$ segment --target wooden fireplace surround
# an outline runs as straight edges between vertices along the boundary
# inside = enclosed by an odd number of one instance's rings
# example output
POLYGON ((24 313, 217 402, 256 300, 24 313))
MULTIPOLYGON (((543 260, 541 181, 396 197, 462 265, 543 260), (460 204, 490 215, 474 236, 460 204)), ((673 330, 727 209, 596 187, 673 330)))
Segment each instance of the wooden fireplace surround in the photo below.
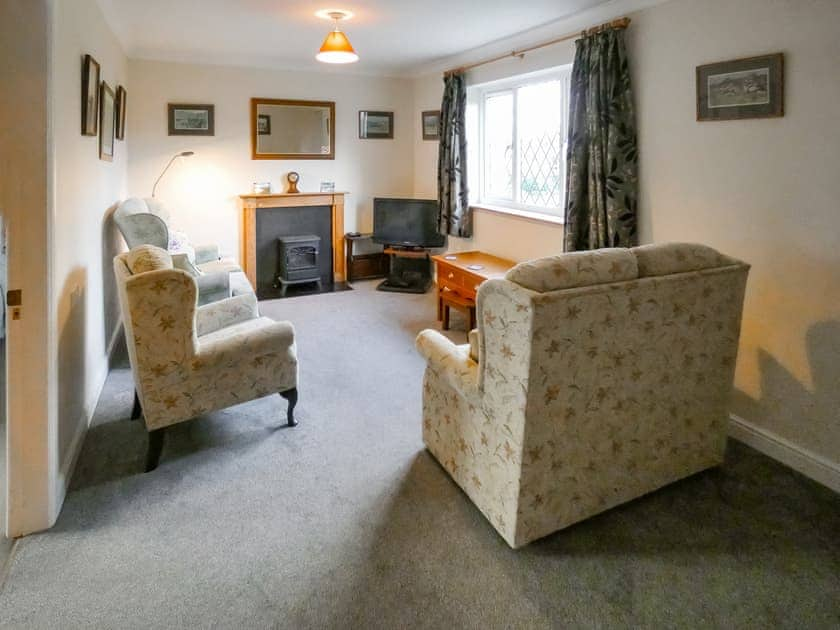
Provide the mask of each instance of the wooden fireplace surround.
POLYGON ((252 286, 256 288, 256 222, 257 212, 262 209, 315 206, 331 206, 332 228, 333 277, 335 282, 343 282, 345 278, 344 239, 344 192, 324 193, 302 192, 300 193, 269 193, 240 195, 240 204, 242 211, 241 245, 240 250, 241 266, 252 286))

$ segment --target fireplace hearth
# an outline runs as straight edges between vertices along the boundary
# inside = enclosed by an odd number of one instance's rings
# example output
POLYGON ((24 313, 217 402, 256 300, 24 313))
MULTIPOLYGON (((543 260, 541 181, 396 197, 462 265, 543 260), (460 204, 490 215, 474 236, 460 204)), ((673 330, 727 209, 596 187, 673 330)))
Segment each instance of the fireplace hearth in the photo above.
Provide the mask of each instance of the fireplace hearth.
POLYGON ((287 288, 291 285, 307 283, 316 283, 320 291, 321 285, 319 263, 320 237, 313 234, 280 236, 277 240, 279 251, 278 259, 279 267, 275 287, 281 288, 281 297, 286 295, 287 288))

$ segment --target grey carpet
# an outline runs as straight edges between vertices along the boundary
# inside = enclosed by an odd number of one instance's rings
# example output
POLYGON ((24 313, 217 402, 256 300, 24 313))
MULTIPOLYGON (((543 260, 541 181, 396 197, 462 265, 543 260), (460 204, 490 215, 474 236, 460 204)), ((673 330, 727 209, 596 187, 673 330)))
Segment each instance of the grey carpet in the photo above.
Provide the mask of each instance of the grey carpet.
POLYGON ((0 624, 17 628, 295 628, 802 627, 826 628, 840 625, 840 497, 742 445, 731 441, 725 466, 691 478, 513 552, 422 448, 420 433, 421 361, 412 347, 416 332, 434 323, 434 297, 377 293, 368 282, 361 290, 265 303, 264 313, 295 322, 301 361, 300 427, 280 430, 285 403, 275 396, 207 416, 172 429, 158 471, 139 475, 145 443, 143 428, 127 419, 133 395, 127 369, 111 372, 61 515, 53 531, 21 540, 0 599, 0 624))

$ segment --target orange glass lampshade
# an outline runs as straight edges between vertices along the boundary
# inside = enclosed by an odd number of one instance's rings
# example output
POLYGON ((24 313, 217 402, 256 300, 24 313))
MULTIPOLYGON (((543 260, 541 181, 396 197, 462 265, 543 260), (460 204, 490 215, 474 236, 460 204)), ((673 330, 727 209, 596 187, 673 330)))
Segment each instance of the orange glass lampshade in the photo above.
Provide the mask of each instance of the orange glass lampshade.
POLYGON ((319 52, 316 56, 316 60, 326 63, 341 64, 357 62, 359 58, 345 34, 341 31, 337 29, 328 34, 319 52))

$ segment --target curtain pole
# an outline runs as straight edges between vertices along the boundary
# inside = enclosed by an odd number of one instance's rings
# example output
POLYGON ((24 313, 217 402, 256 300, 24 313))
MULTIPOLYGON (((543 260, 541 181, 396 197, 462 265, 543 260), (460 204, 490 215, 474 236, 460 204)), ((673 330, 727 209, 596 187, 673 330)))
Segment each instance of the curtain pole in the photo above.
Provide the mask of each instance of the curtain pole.
POLYGON ((444 76, 462 73, 475 68, 509 58, 515 57, 521 59, 527 53, 579 37, 593 35, 599 32, 610 29, 624 29, 628 27, 631 21, 630 18, 624 17, 604 23, 598 26, 573 33, 548 41, 519 50, 515 50, 495 57, 451 69, 444 72, 444 76))

